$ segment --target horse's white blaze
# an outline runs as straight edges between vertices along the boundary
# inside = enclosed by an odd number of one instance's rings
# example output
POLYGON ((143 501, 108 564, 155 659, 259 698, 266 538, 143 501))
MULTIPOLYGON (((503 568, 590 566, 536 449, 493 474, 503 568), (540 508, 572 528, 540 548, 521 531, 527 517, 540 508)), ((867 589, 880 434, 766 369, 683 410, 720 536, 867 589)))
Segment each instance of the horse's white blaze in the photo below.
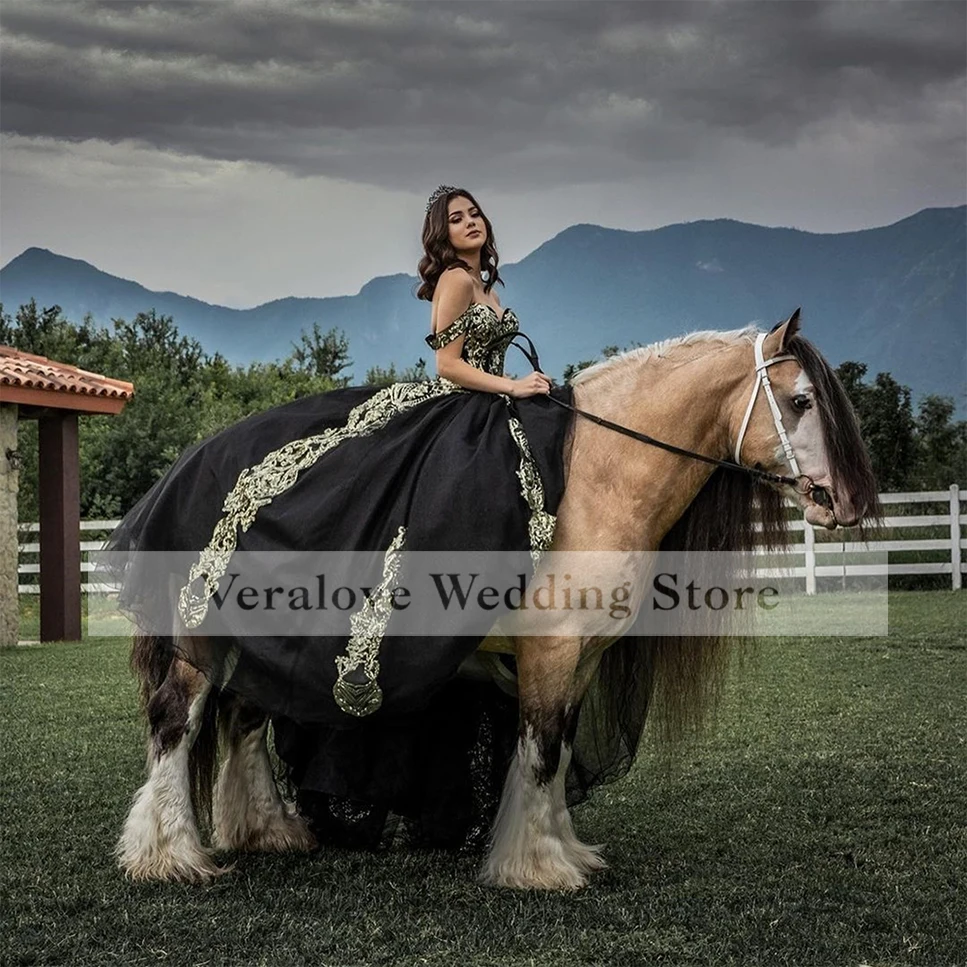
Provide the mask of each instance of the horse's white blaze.
POLYGON ((176 746, 158 757, 152 748, 149 752, 149 777, 136 795, 116 849, 119 864, 133 879, 170 879, 203 880, 223 872, 214 863, 200 841, 190 793, 188 758, 191 747, 197 735, 209 688, 207 685, 189 706, 187 728, 176 746))
POLYGON ((803 371, 797 375, 795 387, 796 394, 807 395, 814 405, 802 414, 796 426, 787 436, 794 451, 802 473, 810 477, 820 486, 831 486, 829 463, 819 409, 815 404, 815 392, 807 374, 803 371))
POLYGON ((311 849, 316 843, 303 819, 289 810, 279 794, 272 772, 265 740, 268 722, 236 742, 229 741, 220 769, 215 791, 213 810, 214 840, 216 846, 226 849, 262 850, 311 849))
POLYGON ((558 809, 555 801, 557 780, 542 784, 537 781, 543 764, 532 729, 528 727, 518 744, 517 752, 509 770, 495 823, 491 847, 482 872, 482 880, 493 885, 522 888, 577 889, 587 882, 584 874, 571 858, 560 836, 558 809))

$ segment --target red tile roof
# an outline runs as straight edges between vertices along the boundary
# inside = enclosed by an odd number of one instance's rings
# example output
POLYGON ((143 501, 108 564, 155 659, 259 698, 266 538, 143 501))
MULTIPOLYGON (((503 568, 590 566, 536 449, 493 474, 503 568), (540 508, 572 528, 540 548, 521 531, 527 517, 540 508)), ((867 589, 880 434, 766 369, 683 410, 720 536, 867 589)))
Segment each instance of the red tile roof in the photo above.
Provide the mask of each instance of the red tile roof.
POLYGON ((134 388, 132 383, 107 377, 6 346, 0 346, 0 401, 12 402, 96 412, 118 412, 133 395, 134 388))

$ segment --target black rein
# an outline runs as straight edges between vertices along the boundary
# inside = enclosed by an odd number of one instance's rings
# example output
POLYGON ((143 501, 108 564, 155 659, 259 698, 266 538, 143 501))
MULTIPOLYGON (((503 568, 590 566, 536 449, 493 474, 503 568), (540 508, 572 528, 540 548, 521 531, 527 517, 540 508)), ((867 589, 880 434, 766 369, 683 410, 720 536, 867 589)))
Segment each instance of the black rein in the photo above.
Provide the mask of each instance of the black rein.
MULTIPOLYGON (((798 492, 808 494, 815 488, 812 481, 807 477, 794 478, 765 471, 758 468, 745 466, 734 461, 714 458, 670 444, 583 410, 548 395, 550 402, 570 410, 592 422, 647 444, 712 465, 748 474, 758 480, 791 486, 798 492), (803 481, 803 489, 800 489, 800 481, 803 481)), ((491 341, 485 348, 489 349, 494 348, 502 343, 506 343, 505 349, 512 345, 521 351, 535 371, 542 372, 537 352, 531 339, 524 332, 513 332, 491 341), (528 349, 515 340, 519 337, 527 341, 528 349)))

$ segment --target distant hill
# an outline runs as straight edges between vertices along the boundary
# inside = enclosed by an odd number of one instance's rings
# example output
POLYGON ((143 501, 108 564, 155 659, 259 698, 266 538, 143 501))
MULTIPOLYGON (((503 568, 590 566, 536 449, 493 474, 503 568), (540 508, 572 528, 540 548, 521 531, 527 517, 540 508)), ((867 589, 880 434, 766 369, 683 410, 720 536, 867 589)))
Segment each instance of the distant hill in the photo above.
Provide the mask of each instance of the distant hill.
MULTIPOLYGON (((834 364, 850 358, 868 363, 870 374, 887 370, 919 394, 936 392, 954 396, 962 409, 967 391, 967 205, 958 208, 928 209, 886 227, 839 234, 819 234, 757 226, 730 220, 701 221, 635 233, 578 224, 556 235, 518 263, 502 267, 501 302, 514 308, 539 350, 545 370, 558 377, 567 363, 596 357, 603 346, 647 343, 694 329, 735 328, 754 321, 767 326, 802 305, 805 331, 834 364)), ((0 270, 0 300, 9 314, 33 297, 41 307, 59 304, 67 317, 78 322, 89 312, 102 324, 151 309, 173 317, 180 330, 236 363, 284 357, 302 330, 317 321, 324 330, 338 326, 348 335, 357 382, 373 364, 406 366, 430 354, 422 339, 428 328, 429 306, 414 299, 417 277, 400 274, 372 279, 354 296, 327 298, 286 298, 243 310, 220 307, 171 292, 156 292, 100 271, 85 262, 31 247, 0 270)), ((510 355, 508 367, 523 373, 523 357, 510 355)))

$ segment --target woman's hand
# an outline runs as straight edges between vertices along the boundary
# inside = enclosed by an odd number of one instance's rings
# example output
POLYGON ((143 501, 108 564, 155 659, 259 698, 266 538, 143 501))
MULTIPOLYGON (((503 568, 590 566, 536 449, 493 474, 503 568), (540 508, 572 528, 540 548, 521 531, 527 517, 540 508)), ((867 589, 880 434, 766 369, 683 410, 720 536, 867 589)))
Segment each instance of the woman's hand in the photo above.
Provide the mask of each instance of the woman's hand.
POLYGON ((508 395, 516 399, 521 399, 541 394, 549 394, 552 380, 543 373, 535 371, 520 379, 511 380, 511 388, 508 395))

